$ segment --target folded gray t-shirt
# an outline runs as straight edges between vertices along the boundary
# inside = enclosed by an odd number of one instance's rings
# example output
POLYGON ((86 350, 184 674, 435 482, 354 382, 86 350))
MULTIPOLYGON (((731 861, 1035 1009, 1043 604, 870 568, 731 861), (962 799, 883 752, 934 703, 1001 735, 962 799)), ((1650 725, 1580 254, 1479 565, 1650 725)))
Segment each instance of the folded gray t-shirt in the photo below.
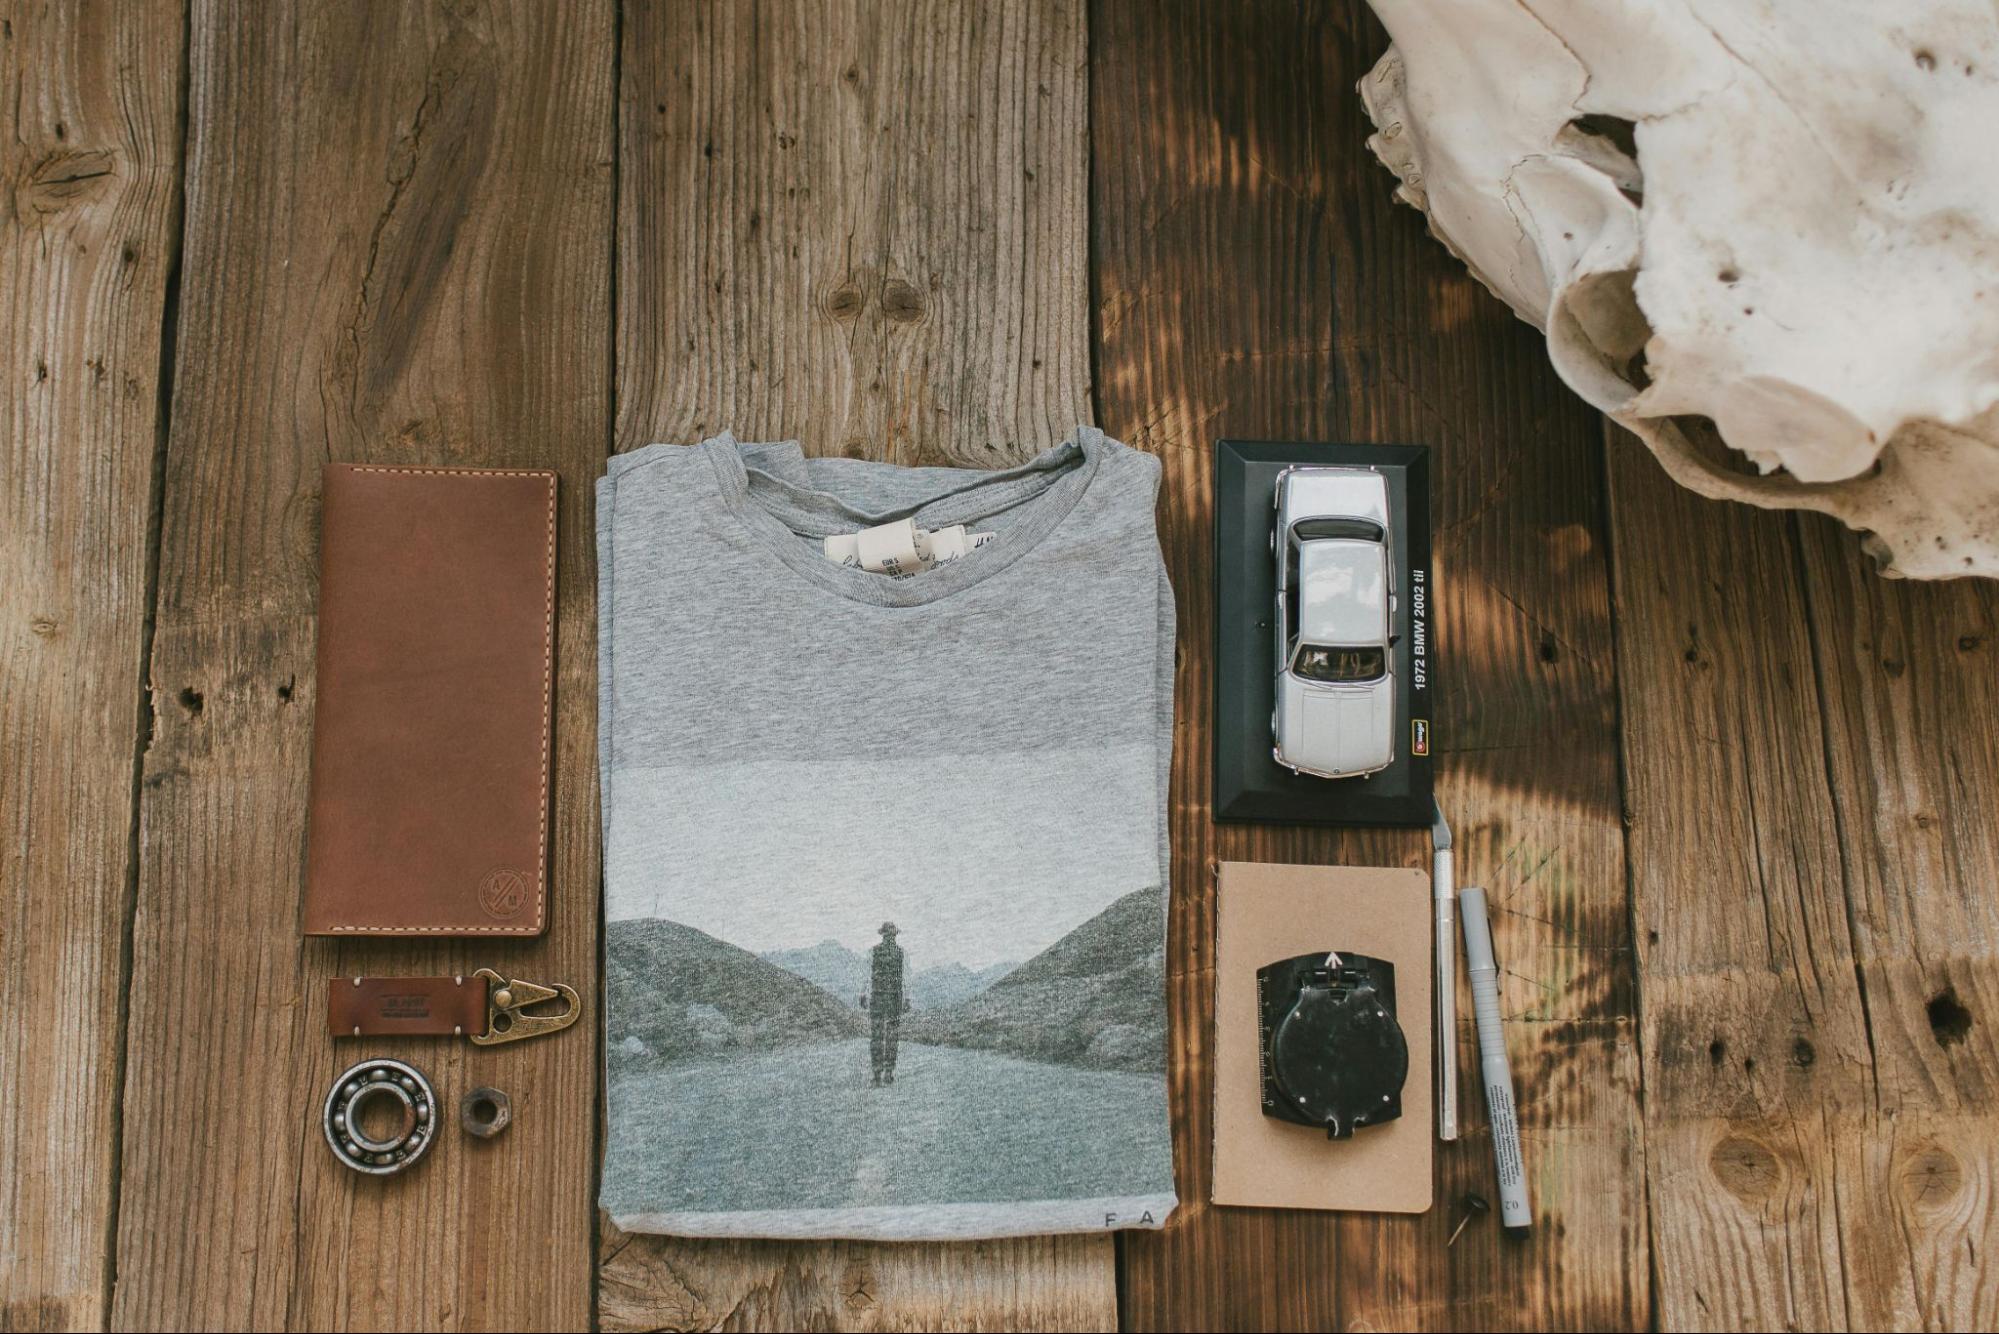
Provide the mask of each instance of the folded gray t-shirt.
POLYGON ((601 1202, 625 1230, 726 1236, 964 1238, 1161 1225, 1176 1203, 1166 1098, 1163 972, 1174 616, 1154 523, 1159 464, 1087 428, 1028 464, 995 472, 806 458, 795 444, 655 445, 614 459, 598 488, 602 806, 604 810, 608 1122, 601 1202), (829 559, 825 539, 905 519, 986 543, 913 575, 878 573, 829 559))

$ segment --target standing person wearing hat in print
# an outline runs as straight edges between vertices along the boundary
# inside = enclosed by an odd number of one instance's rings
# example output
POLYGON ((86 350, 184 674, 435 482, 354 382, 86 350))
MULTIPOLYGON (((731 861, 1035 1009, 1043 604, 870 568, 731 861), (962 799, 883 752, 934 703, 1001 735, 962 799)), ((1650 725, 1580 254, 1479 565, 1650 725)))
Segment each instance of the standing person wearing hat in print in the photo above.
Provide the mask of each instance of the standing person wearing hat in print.
POLYGON ((871 990, 860 997, 860 1007, 871 1015, 870 1053, 872 1069, 872 1086, 893 1084, 901 1016, 911 1008, 905 993, 905 962, 903 950, 896 944, 897 928, 892 922, 884 922, 880 928, 882 941, 871 949, 871 990))

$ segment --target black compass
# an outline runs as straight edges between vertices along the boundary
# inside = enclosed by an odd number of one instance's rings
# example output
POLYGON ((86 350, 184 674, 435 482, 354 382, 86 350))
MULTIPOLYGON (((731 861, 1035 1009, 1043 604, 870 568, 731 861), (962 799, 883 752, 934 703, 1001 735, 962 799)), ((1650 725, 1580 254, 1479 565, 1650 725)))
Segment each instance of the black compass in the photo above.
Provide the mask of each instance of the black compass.
POLYGON ((1280 1119, 1326 1129, 1330 1138, 1349 1138, 1357 1128, 1385 1123, 1401 1116, 1400 1094, 1408 1073, 1408 1047, 1396 1017, 1393 964, 1352 952, 1331 951, 1297 956, 1258 969, 1264 1114, 1280 1119))

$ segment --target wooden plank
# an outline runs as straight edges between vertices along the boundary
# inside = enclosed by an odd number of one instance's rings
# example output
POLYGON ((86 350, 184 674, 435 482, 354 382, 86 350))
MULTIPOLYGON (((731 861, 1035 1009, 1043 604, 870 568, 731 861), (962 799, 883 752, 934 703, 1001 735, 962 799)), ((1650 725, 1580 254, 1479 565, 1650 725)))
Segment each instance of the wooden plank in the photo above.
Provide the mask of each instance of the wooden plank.
MULTIPOLYGON (((632 9, 623 24, 618 317, 618 447, 698 439, 728 427, 746 439, 800 439, 811 452, 990 465, 1032 456, 1089 418, 1087 231, 1088 160, 1085 31, 1078 7, 1040 0, 989 7, 906 0, 762 8, 712 2, 632 9)), ((959 1246, 694 1242, 612 1234, 605 1244, 599 1311, 604 1328, 1113 1328, 1116 1318, 1112 1246, 1106 1237, 1038 1239, 959 1246)))
POLYGON ((591 1314, 595 1051, 589 1027, 492 1050, 438 1038, 335 1046, 325 1038, 320 988, 331 975, 463 972, 483 964, 595 993, 597 927, 591 486, 608 448, 614 18, 607 3, 333 6, 203 2, 192 13, 186 271, 165 495, 152 685, 157 724, 144 764, 114 1324, 119 1327, 581 1327, 591 1314), (326 459, 558 467, 563 474, 551 931, 533 942, 300 941, 298 920, 312 705, 318 475, 326 459), (447 1107, 476 1083, 510 1092, 515 1124, 491 1146, 445 1133, 429 1161, 402 1179, 361 1179, 336 1164, 319 1138, 317 1105, 338 1069, 367 1053, 400 1056, 429 1071, 447 1107))
POLYGON ((1815 646, 1846 903, 1874 1068, 1872 1113, 1840 1136, 1841 1162, 1853 1164, 1860 1190, 1840 1198, 1846 1305, 1854 1328, 1990 1328, 1999 1325, 1999 1276, 1986 1258, 1999 1251, 1999 942, 1999 643, 1999 585, 1985 579, 1923 584, 1878 578, 1854 537, 1826 519, 1799 518, 1804 593, 1815 646))
POLYGON ((1994 1006, 1999 913, 1993 905, 1999 764, 1991 739, 1999 691, 1989 656, 1999 600, 1990 584, 1917 585, 1879 579, 1851 534, 1824 520, 1706 502, 1674 486, 1629 435, 1610 433, 1634 910, 1641 937, 1648 1131, 1661 1322, 1670 1327, 1979 1328, 1999 1319, 1999 1289, 1977 1261, 1999 1238, 1995 1200, 1994 1037, 1978 1018, 1994 1006))
POLYGON ((1705 501, 1673 484, 1630 435, 1609 434, 1632 889, 1641 961, 1648 1138, 1661 1321, 1666 1327, 1843 1326, 1837 1229, 1833 1225, 1839 1150, 1817 1119, 1820 1107, 1856 1110, 1870 1098, 1871 1057, 1839 885, 1843 877, 1824 762, 1822 722, 1789 518, 1705 501))
POLYGON ((624 26, 620 212, 618 446, 624 450, 656 440, 693 441, 729 428, 744 438, 799 439, 815 452, 999 466, 1055 445, 1090 414, 1087 242, 1088 147, 1085 27, 1079 7, 1048 0, 975 7, 939 0, 758 7, 711 1, 634 9, 624 26))
POLYGON ((1093 11, 1094 250, 1099 298, 1101 409, 1106 430, 1162 455, 1167 474, 1163 530, 1181 618, 1180 736, 1173 787, 1175 916, 1169 955, 1176 1062, 1172 1073, 1183 1215, 1162 1235, 1126 1238, 1124 1314, 1131 1328, 1631 1327, 1649 1319, 1633 981, 1616 766, 1616 707, 1596 418, 1559 386, 1536 336, 1480 289, 1391 195, 1365 148, 1366 123, 1352 88, 1386 44, 1365 12, 1352 6, 1204 5, 1141 10, 1104 3, 1093 11), (1526 1248, 1505 1247, 1488 1219, 1445 1248, 1464 1191, 1494 1192, 1469 1028, 1460 1046, 1465 1140, 1439 1149, 1439 1206, 1420 1218, 1348 1217, 1215 1208, 1204 1203, 1208 1181, 1212 981, 1210 869, 1217 858, 1427 865, 1426 836, 1214 826, 1209 819, 1210 443, 1226 437, 1426 441, 1435 448, 1441 797, 1456 829, 1461 882, 1487 884, 1497 906, 1509 1040, 1522 1090, 1538 1230, 1526 1248))
POLYGON ((612 1330, 973 1329, 1116 1329, 1107 1246, 1055 1236, 962 1245, 845 1243, 813 1245, 776 1241, 712 1243, 624 1234, 604 1219, 599 1294, 601 1328, 612 1330))
POLYGON ((161 335, 179 237, 181 10, 176 2, 95 8, 40 3, 0 5, 0 206, 0 353, 7 388, 0 395, 0 586, 8 590, 0 637, 0 961, 10 1019, 0 1029, 0 1329, 98 1329, 105 1323, 114 1201, 126 913, 152 528, 152 478, 163 427, 161 335))

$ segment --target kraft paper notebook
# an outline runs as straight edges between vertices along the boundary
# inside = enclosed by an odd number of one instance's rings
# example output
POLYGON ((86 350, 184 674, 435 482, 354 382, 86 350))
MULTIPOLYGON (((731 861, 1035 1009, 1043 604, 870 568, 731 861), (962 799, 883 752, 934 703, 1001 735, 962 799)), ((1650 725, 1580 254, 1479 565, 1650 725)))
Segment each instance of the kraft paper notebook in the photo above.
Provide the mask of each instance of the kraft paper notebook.
POLYGON ((1221 865, 1217 893, 1216 1034, 1213 1201, 1221 1205, 1411 1213, 1427 1211, 1433 1203, 1434 1103, 1432 1013, 1433 975, 1430 885, 1426 873, 1407 869, 1274 865, 1230 862, 1221 865), (1306 952, 1338 948, 1386 960, 1394 965, 1397 1017, 1407 1042, 1409 1063, 1399 1120, 1361 1129, 1349 1140, 1329 1141, 1324 1131, 1267 1117, 1262 1113, 1256 972, 1266 964, 1306 952))
POLYGON ((548 822, 553 679, 557 476, 553 472, 334 464, 324 469, 316 696, 304 924, 306 935, 534 936, 544 930, 548 889, 548 822))

